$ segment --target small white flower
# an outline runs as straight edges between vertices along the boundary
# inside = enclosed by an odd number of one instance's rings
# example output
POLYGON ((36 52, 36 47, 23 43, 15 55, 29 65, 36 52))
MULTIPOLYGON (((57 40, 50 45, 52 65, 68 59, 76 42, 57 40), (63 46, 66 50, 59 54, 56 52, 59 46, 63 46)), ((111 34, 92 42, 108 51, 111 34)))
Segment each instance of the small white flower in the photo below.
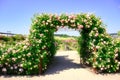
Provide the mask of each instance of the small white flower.
POLYGON ((26 59, 22 58, 22 62, 23 61, 26 59))
POLYGON ((120 65, 120 62, 117 63, 120 65))
POLYGON ((86 19, 82 21, 86 23, 88 21, 86 19))
POLYGON ((41 43, 41 40, 39 40, 39 43, 41 43))
POLYGON ((90 62, 86 61, 87 64, 90 64, 88 63, 90 62))
POLYGON ((89 20, 90 18, 90 14, 87 14, 86 16, 89 20))
POLYGON ((119 70, 119 67, 115 68, 118 70, 119 70))
POLYGON ((43 24, 45 24, 45 21, 42 21, 43 24))
POLYGON ((29 65, 31 65, 31 62, 28 62, 29 65))
POLYGON ((67 20, 70 21, 70 19, 67 20))
POLYGON ((30 68, 31 71, 33 68, 30 68))
POLYGON ((103 41, 103 39, 100 40, 103 41))
POLYGON ((119 60, 115 60, 116 64, 118 61, 119 60))
POLYGON ((103 41, 104 45, 106 42, 107 41, 103 41))
POLYGON ((7 61, 5 64, 8 65, 7 61))
POLYGON ((115 57, 118 57, 118 54, 115 54, 115 57))
POLYGON ((97 49, 101 48, 99 47, 101 46, 96 46, 97 49))
POLYGON ((43 34, 39 34, 41 38, 42 36, 43 38, 43 34))
POLYGON ((103 65, 99 65, 100 69, 102 66, 103 65))
POLYGON ((21 72, 23 72, 23 69, 21 68, 18 70, 21 72))
POLYGON ((41 55, 41 58, 43 58, 43 55, 41 55))
POLYGON ((48 22, 46 22, 46 25, 48 25, 48 22))
POLYGON ((93 67, 94 68, 96 68, 95 64, 93 67))
POLYGON ((21 57, 22 56, 18 56, 19 60, 21 57))
POLYGON ((103 70, 105 68, 102 67, 99 69, 103 70))
POLYGON ((28 47, 26 45, 22 48, 26 49, 28 47))
POLYGON ((31 56, 31 53, 28 53, 27 56, 31 56))
POLYGON ((95 65, 98 65, 97 61, 96 63, 95 61, 95 65))
POLYGON ((9 48, 8 51, 8 53, 12 51, 12 48, 9 48))
POLYGON ((23 67, 23 64, 20 64, 20 67, 23 67))
POLYGON ((31 32, 35 32, 37 30, 31 30, 31 32))
POLYGON ((10 69, 13 69, 13 67, 10 67, 10 69))
POLYGON ((99 21, 100 22, 102 22, 101 18, 99 21))
POLYGON ((48 32, 48 30, 43 31, 46 32, 48 32))
POLYGON ((94 29, 95 30, 97 30, 96 26, 94 29))
POLYGON ((76 21, 74 20, 69 21, 72 23, 73 23, 76 21))
POLYGON ((110 66, 113 67, 113 65, 110 66))
POLYGON ((102 58, 99 58, 99 60, 102 60, 102 58))
POLYGON ((68 23, 68 20, 65 20, 66 23, 68 23))
POLYGON ((56 26, 57 30, 60 26, 56 26))
POLYGON ((50 24, 50 26, 53 26, 53 24, 50 24))
POLYGON ((109 73, 111 72, 110 70, 109 73))
POLYGON ((51 20, 47 20, 48 23, 51 23, 51 20))
POLYGON ((117 47, 114 51, 116 53, 119 51, 117 47))
POLYGON ((6 60, 9 61, 9 59, 6 60))
POLYGON ((13 53, 15 53, 15 50, 12 50, 13 53))
POLYGON ((95 40, 97 39, 93 39, 93 42, 97 41, 95 40))
POLYGON ((19 67, 15 66, 13 67, 16 69, 19 67))
POLYGON ((16 61, 16 58, 12 58, 13 61, 16 61))
POLYGON ((95 34, 96 38, 99 34, 97 33, 95 34))
POLYGON ((90 25, 86 25, 87 28, 90 28, 90 25))
POLYGON ((34 65, 34 68, 38 67, 38 65, 34 65))
POLYGON ((110 59, 107 59, 107 62, 110 62, 110 59))

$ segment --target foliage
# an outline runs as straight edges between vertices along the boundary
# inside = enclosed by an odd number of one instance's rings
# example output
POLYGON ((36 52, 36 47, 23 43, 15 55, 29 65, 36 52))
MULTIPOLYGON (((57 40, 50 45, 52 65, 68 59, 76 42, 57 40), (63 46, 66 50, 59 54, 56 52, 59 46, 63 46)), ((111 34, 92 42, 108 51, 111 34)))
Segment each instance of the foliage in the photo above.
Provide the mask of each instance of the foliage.
POLYGON ((0 35, 0 42, 9 42, 20 41, 25 40, 25 36, 21 35, 22 34, 18 34, 13 36, 8 36, 0 35))
POLYGON ((120 35, 120 31, 119 30, 117 34, 118 34, 119 37, 120 35))
POLYGON ((58 30, 59 27, 69 26, 69 28, 76 29, 80 31, 81 37, 78 41, 79 41, 79 52, 81 60, 81 61, 83 64, 87 64, 91 66, 97 70, 109 72, 116 72, 120 70, 120 43, 119 41, 115 41, 107 34, 104 26, 100 18, 97 17, 93 14, 85 14, 81 13, 83 14, 69 15, 64 14, 60 15, 45 14, 35 15, 32 21, 29 37, 24 41, 11 46, 3 44, 5 45, 0 44, 0 73, 3 74, 39 74, 39 64, 42 64, 42 69, 43 71, 47 68, 48 64, 52 59, 53 56, 55 55, 57 47, 56 44, 54 37, 54 32, 58 30))

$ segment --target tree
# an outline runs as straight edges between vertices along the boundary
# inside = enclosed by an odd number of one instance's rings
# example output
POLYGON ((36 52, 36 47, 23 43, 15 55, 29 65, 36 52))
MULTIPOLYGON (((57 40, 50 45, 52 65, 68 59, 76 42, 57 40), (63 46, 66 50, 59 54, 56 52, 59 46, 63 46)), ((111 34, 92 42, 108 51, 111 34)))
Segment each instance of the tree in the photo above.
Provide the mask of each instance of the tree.
POLYGON ((119 37, 120 35, 120 31, 119 30, 117 34, 118 34, 119 37))

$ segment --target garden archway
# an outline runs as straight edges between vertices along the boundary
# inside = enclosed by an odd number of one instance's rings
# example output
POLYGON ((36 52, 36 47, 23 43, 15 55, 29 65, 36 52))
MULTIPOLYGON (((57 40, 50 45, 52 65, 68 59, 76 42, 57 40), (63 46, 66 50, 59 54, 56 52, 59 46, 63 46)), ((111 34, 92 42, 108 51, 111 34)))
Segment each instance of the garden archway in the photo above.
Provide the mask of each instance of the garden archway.
POLYGON ((53 60, 52 59, 56 52, 56 46, 54 36, 54 32, 60 27, 67 26, 72 29, 76 29, 80 31, 81 37, 81 39, 78 39, 79 45, 79 49, 78 53, 80 54, 81 63, 89 65, 97 70, 109 72, 116 72, 120 70, 120 42, 118 41, 113 40, 106 32, 104 25, 99 17, 97 17, 93 14, 86 14, 80 13, 82 14, 73 14, 69 15, 65 14, 58 15, 46 14, 35 15, 33 19, 32 20, 31 28, 30 29, 30 33, 28 37, 25 41, 17 43, 13 45, 1 45, 0 43, 0 74, 30 74, 28 75, 34 74, 38 74, 47 69, 48 63, 53 60))
MULTIPOLYGON (((79 39, 79 48, 80 46, 79 52, 82 64, 88 64, 92 66, 93 68, 104 71, 110 72, 114 72, 118 70, 118 67, 114 68, 113 67, 108 67, 108 64, 118 65, 118 61, 116 62, 111 63, 112 60, 115 61, 113 58, 114 58, 114 56, 110 56, 109 51, 113 48, 112 44, 114 44, 111 37, 106 33, 106 30, 104 25, 99 17, 97 17, 93 14, 85 14, 81 13, 83 14, 70 14, 72 15, 63 14, 59 15, 45 14, 36 15, 33 19, 32 26, 30 30, 30 33, 29 38, 33 44, 36 43, 39 48, 38 48, 40 51, 41 57, 43 61, 41 61, 43 65, 42 64, 42 69, 44 69, 47 65, 47 64, 54 55, 56 51, 56 49, 54 37, 54 32, 58 30, 59 26, 60 27, 68 26, 70 28, 80 30, 81 38, 82 38, 81 42, 79 39), (106 61, 109 60, 111 60, 110 61, 106 61), (110 46, 112 47, 109 47, 110 46), (109 48, 111 49, 108 49, 109 48), (46 64, 43 64, 44 63, 46 64)), ((112 53, 110 54, 117 54, 113 52, 115 51, 114 50, 110 52, 112 53)))

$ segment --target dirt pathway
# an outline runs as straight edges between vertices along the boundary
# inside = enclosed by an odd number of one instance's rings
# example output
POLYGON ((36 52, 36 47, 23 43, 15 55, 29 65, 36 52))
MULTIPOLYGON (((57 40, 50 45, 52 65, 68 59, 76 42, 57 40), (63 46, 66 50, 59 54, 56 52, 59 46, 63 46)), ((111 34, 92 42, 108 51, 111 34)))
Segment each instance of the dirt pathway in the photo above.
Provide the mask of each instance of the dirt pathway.
POLYGON ((2 76, 0 78, 0 80, 120 80, 120 74, 116 73, 118 74, 96 74, 94 73, 89 69, 81 67, 80 62, 79 57, 76 51, 61 51, 59 52, 58 52, 53 60, 53 62, 49 67, 47 71, 42 75, 38 76, 15 76, 17 77, 13 76, 8 76, 10 77, 2 76))

